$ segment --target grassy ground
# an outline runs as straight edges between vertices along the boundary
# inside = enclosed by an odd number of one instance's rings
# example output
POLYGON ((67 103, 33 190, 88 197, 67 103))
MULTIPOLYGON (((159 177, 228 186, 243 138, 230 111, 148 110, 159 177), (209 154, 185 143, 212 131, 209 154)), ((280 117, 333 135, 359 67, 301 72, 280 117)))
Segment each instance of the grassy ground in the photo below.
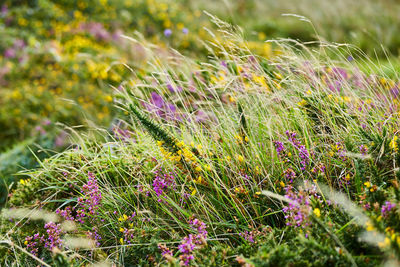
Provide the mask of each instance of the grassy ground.
MULTIPOLYGON (((38 124, 29 121, 22 130, 16 123, 13 131, 24 134, 13 138, 8 134, 1 159, 0 171, 12 180, 21 165, 30 168, 19 173, 15 183, 6 187, 6 202, 0 216, 0 258, 3 266, 151 266, 333 266, 398 266, 400 261, 399 192, 399 115, 397 67, 396 59, 365 56, 360 50, 326 42, 307 44, 292 39, 262 43, 251 37, 252 21, 248 16, 255 9, 263 10, 258 2, 238 2, 229 8, 235 22, 248 21, 243 32, 211 16, 202 15, 181 27, 182 19, 172 11, 199 10, 195 1, 177 2, 175 6, 153 5, 152 1, 139 1, 133 6, 121 1, 100 1, 96 11, 81 5, 82 16, 67 2, 38 1, 14 6, 3 18, 27 8, 35 24, 39 22, 45 8, 55 8, 51 25, 62 12, 61 35, 51 35, 51 28, 34 34, 38 43, 58 42, 59 50, 43 50, 44 55, 61 58, 53 67, 62 79, 45 70, 36 85, 15 66, 4 78, 3 94, 17 94, 16 83, 23 83, 30 90, 42 88, 45 95, 51 83, 59 82, 62 87, 72 79, 74 89, 58 95, 36 96, 25 90, 22 99, 14 99, 24 110, 15 121, 38 116, 38 124), (122 25, 113 25, 101 12, 123 19, 126 10, 138 17, 137 27, 143 33, 126 34, 116 41, 97 40, 96 34, 130 29, 130 18, 122 25), (81 94, 106 101, 101 104, 84 100, 65 115, 69 123, 59 117, 66 97, 78 101, 81 94), (48 101, 56 110, 44 115, 24 102, 26 96, 42 108, 48 101), (88 17, 100 21, 107 31, 82 28, 88 17), (40 152, 32 159, 24 148, 36 143, 40 152), (110 111, 98 119, 105 106, 110 111), (85 127, 65 127, 79 124, 84 123, 85 127), (122 64, 119 73, 112 68, 122 64), (100 91, 88 90, 92 86, 100 91)), ((25 51, 30 55, 27 65, 42 70, 42 56, 29 44, 25 51)), ((0 113, 6 123, 16 107, 9 102, 0 113)), ((388 8, 389 3, 367 5, 368 9, 388 8)), ((8 32, 28 26, 9 24, 8 32)), ((303 0, 297 8, 316 3, 303 0)), ((362 11, 359 18, 365 18, 372 13, 362 11)), ((2 60, 18 62, 18 56, 2 60)), ((33 29, 27 28, 21 32, 28 34, 33 29)), ((317 20, 319 27, 329 27, 317 20)))

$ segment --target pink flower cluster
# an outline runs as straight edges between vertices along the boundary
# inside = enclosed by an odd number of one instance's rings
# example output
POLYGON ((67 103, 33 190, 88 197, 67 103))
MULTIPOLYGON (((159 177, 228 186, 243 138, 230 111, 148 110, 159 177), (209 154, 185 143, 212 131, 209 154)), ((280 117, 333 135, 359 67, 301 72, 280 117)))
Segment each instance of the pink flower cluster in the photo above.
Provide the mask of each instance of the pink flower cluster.
POLYGON ((181 265, 188 266, 190 263, 194 258, 194 257, 193 253, 195 249, 206 243, 208 232, 206 231, 206 227, 205 223, 197 219, 191 219, 189 222, 191 228, 197 231, 197 234, 190 234, 186 237, 184 238, 182 242, 178 247, 179 251, 183 254, 180 255, 181 265))

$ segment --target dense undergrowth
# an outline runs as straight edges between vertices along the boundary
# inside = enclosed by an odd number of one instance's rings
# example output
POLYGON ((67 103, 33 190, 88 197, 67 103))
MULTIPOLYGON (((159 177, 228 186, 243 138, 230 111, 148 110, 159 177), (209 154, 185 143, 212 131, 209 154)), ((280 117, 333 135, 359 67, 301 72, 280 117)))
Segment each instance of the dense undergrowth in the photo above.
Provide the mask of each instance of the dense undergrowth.
POLYGON ((361 72, 346 49, 323 43, 317 53, 298 42, 275 42, 273 55, 268 59, 248 49, 235 30, 216 19, 220 36, 204 44, 210 56, 202 61, 193 60, 173 50, 163 50, 143 40, 128 39, 131 45, 140 45, 147 60, 141 72, 130 72, 129 81, 114 89, 112 97, 118 118, 113 131, 99 129, 93 134, 76 133, 70 148, 40 162, 40 168, 25 172, 2 212, 0 256, 5 265, 80 266, 90 264, 104 264, 122 266, 174 265, 207 266, 360 266, 398 265, 400 252, 399 197, 398 81, 385 77, 361 72), (336 60, 329 58, 330 54, 336 54, 336 60))

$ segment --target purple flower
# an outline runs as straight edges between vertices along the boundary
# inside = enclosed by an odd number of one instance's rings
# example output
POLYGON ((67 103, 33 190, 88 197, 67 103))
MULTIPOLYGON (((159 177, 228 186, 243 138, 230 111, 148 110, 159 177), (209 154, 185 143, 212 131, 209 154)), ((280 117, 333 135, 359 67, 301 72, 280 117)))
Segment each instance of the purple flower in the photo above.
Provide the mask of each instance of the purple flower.
POLYGON ((190 219, 189 222, 191 228, 197 231, 197 235, 190 234, 186 237, 184 238, 182 242, 178 247, 178 248, 181 253, 180 257, 181 263, 181 265, 188 266, 189 266, 190 262, 194 259, 193 251, 196 249, 197 245, 201 245, 205 243, 207 238, 207 234, 206 227, 205 223, 197 219, 190 219))
POLYGON ((25 40, 20 39, 16 39, 14 42, 14 48, 19 49, 17 50, 23 49, 26 45, 24 41, 25 40))
POLYGON ((127 129, 123 129, 125 128, 120 124, 122 123, 117 123, 116 125, 112 127, 111 132, 112 130, 113 136, 117 139, 115 140, 124 141, 134 140, 132 137, 132 132, 127 129))
POLYGON ((183 88, 179 86, 175 88, 174 87, 173 85, 169 84, 167 84, 167 87, 168 89, 171 93, 180 92, 184 89, 183 88))
POLYGON ((206 230, 206 226, 205 223, 197 219, 189 220, 189 223, 192 229, 196 230, 201 237, 206 238, 208 233, 206 230))
POLYGON ((304 228, 312 223, 309 218, 312 210, 311 205, 311 196, 319 198, 314 187, 312 187, 309 189, 302 189, 295 193, 293 186, 289 185, 285 188, 286 192, 285 197, 290 200, 289 204, 282 209, 285 215, 285 218, 288 226, 300 227, 304 228))
POLYGON ((286 131, 286 134, 289 140, 297 150, 299 154, 301 166, 301 169, 304 170, 306 169, 310 162, 310 155, 308 151, 305 146, 300 143, 296 138, 296 134, 297 133, 293 132, 286 131))
POLYGON ((57 208, 56 213, 59 215, 65 219, 65 220, 74 221, 74 218, 72 214, 72 210, 71 207, 66 207, 66 208, 62 210, 63 209, 58 209, 57 208))
POLYGON ((342 159, 342 161, 346 161, 347 160, 347 156, 346 155, 347 151, 342 143, 338 142, 335 143, 335 148, 340 159, 342 159))
POLYGON ((285 155, 286 153, 285 154, 285 149, 283 143, 279 141, 275 141, 273 142, 277 153, 279 157, 281 157, 285 155))
POLYGON ((334 81, 332 82, 328 82, 328 87, 331 91, 335 92, 339 92, 341 91, 342 83, 339 81, 334 81))
POLYGON ((243 237, 245 240, 251 243, 255 243, 254 236, 253 237, 253 232, 245 231, 246 232, 239 233, 239 236, 243 237))
POLYGON ((143 104, 145 108, 149 111, 154 113, 159 117, 164 118, 162 119, 177 120, 181 120, 181 116, 177 114, 177 110, 176 106, 171 103, 166 103, 160 95, 152 91, 151 95, 150 104, 146 103, 143 104))
POLYGON ((155 105, 155 106, 159 108, 164 108, 162 107, 166 104, 165 103, 161 96, 155 92, 152 92, 151 95, 151 103, 155 105))
POLYGON ((168 254, 168 256, 172 256, 173 255, 173 251, 167 247, 168 246, 162 244, 158 244, 158 248, 161 250, 163 258, 164 256, 165 258, 168 254))
POLYGON ((92 227, 92 231, 88 231, 86 232, 86 236, 90 239, 95 241, 96 248, 97 246, 98 248, 101 244, 100 245, 100 240, 102 239, 100 235, 98 233, 96 227, 92 227))
POLYGON ((62 244, 61 235, 62 234, 61 229, 61 225, 53 222, 48 222, 50 223, 45 224, 44 228, 47 229, 46 231, 48 235, 48 237, 45 241, 45 247, 51 250, 54 248, 61 248, 62 244))
POLYGON ((8 14, 8 8, 6 4, 3 4, 1 8, 1 12, 0 10, 2 16, 4 17, 5 16, 8 14))
POLYGON ((312 167, 312 172, 315 174, 325 174, 326 166, 324 164, 320 163, 317 165, 313 168, 312 167))
POLYGON ((15 58, 16 54, 16 52, 14 48, 9 48, 5 50, 4 53, 4 57, 7 58, 15 58))
POLYGON ((94 215, 100 204, 102 197, 101 193, 98 186, 96 177, 95 176, 92 172, 88 172, 88 183, 82 186, 82 190, 81 192, 85 194, 85 199, 83 205, 87 207, 90 214, 94 215))
POLYGON ((182 31, 184 34, 188 34, 189 30, 187 28, 183 28, 182 31))
POLYGON ((342 68, 337 67, 333 67, 335 68, 332 68, 332 74, 336 79, 340 80, 342 79, 347 80, 349 76, 346 70, 342 68))
POLYGON ((228 68, 228 66, 225 60, 222 60, 221 62, 221 66, 226 67, 224 68, 228 68))
POLYGON ((38 249, 39 244, 41 244, 45 242, 45 239, 43 235, 41 236, 37 233, 32 236, 27 236, 25 239, 25 243, 27 248, 29 252, 36 256, 38 256, 38 249))
POLYGON ((174 91, 175 93, 175 91, 174 87, 170 84, 167 84, 167 87, 169 91, 173 93, 174 91))
POLYGON ((78 202, 76 210, 75 220, 81 223, 84 223, 84 218, 88 217, 90 218, 94 218, 101 204, 102 196, 98 186, 96 177, 92 172, 88 172, 88 180, 87 184, 83 185, 81 190, 82 196, 78 198, 78 202))
POLYGON ((172 35, 172 30, 170 29, 165 29, 164 32, 164 36, 169 37, 172 35))
POLYGON ((290 168, 289 168, 285 170, 284 173, 286 179, 287 179, 289 183, 293 183, 293 179, 296 177, 296 173, 290 168))
POLYGON ((391 201, 386 201, 384 205, 382 206, 381 211, 382 217, 388 217, 389 213, 392 209, 396 207, 396 205, 395 204, 390 202, 391 201))
POLYGON ((181 264, 185 266, 189 266, 190 262, 190 261, 194 259, 194 255, 192 254, 193 250, 194 252, 195 246, 192 233, 191 235, 190 233, 189 236, 185 237, 182 242, 178 247, 179 251, 183 254, 180 255, 181 264))
POLYGON ((361 145, 359 148, 360 152, 362 155, 366 155, 368 152, 368 147, 364 145, 361 145))
MULTIPOLYGON (((155 173, 156 175, 154 180, 153 181, 153 189, 158 197, 159 197, 170 190, 175 188, 175 179, 173 173, 163 174, 162 175, 161 171, 156 171, 155 173)), ((157 201, 161 201, 160 197, 157 201)))
POLYGON ((61 133, 57 135, 55 140, 54 144, 56 147, 60 147, 64 146, 66 142, 67 132, 63 131, 61 133))
POLYGON ((105 29, 103 24, 98 22, 91 22, 87 23, 82 23, 80 26, 80 30, 88 32, 90 34, 98 40, 103 41, 108 41, 112 39, 112 35, 105 29))

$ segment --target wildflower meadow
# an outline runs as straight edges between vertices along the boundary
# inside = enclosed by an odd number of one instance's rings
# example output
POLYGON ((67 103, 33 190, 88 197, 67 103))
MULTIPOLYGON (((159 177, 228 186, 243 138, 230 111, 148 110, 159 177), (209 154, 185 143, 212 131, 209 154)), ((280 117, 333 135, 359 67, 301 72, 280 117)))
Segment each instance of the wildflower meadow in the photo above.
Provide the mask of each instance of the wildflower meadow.
POLYGON ((259 0, 200 1, 190 0, 2 0, 0 4, 0 203, 0 266, 314 266, 400 266, 400 151, 399 4, 396 0, 281 1, 259 0))

